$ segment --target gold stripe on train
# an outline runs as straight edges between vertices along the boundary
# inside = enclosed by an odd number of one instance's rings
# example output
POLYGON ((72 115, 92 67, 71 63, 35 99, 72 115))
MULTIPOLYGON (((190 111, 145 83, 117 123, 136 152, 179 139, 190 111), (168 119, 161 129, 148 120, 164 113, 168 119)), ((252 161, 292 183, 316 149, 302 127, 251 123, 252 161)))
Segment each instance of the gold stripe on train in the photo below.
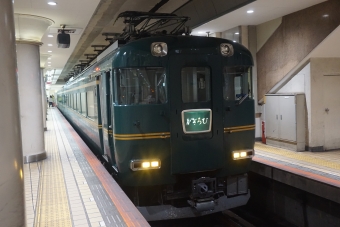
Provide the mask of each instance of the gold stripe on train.
POLYGON ((113 137, 117 140, 136 140, 151 139, 163 139, 170 138, 170 135, 166 135, 168 136, 157 136, 141 137, 132 137, 126 138, 120 137, 116 138, 118 137, 113 137))
POLYGON ((245 126, 239 126, 224 128, 224 133, 228 133, 239 132, 244 131, 255 130, 255 125, 247 125, 245 126))
POLYGON ((155 133, 137 134, 114 134, 114 138, 117 140, 132 140, 149 139, 161 139, 170 138, 170 132, 164 132, 162 133, 155 133))
POLYGON ((108 129, 104 127, 103 129, 104 133, 106 133, 112 135, 113 133, 112 129, 108 130, 108 129))
POLYGON ((77 114, 80 118, 82 120, 86 122, 87 122, 87 124, 92 126, 92 127, 96 128, 98 125, 96 120, 90 117, 86 117, 86 116, 80 113, 76 110, 72 109, 74 108, 66 107, 70 110, 77 114))

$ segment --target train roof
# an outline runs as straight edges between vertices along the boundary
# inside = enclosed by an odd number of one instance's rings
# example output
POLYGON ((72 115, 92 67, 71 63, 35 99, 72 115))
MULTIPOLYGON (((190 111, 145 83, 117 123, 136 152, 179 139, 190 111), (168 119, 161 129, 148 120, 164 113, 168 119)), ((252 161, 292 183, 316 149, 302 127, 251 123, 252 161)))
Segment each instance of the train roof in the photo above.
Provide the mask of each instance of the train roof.
MULTIPOLYGON (((184 55, 216 55, 221 56, 221 61, 225 62, 225 65, 229 65, 240 66, 238 65, 253 66, 253 61, 252 56, 249 50, 242 45, 226 39, 212 37, 190 36, 186 35, 180 36, 163 35, 165 36, 153 36, 135 40, 114 49, 100 60, 91 65, 77 76, 75 80, 82 77, 83 75, 88 74, 86 71, 91 71, 102 62, 112 59, 112 67, 118 68, 129 67, 158 66, 162 67, 166 65, 169 56, 184 55), (168 52, 166 57, 156 57, 151 54, 151 44, 155 42, 163 42, 167 44, 168 48, 168 52), (222 57, 220 50, 220 45, 223 43, 227 43, 233 46, 234 54, 229 57, 222 57)), ((67 81, 66 86, 72 85, 75 81, 67 81)))
POLYGON ((166 35, 164 36, 153 36, 132 41, 119 48, 114 57, 113 67, 118 67, 135 66, 141 62, 140 56, 144 59, 144 62, 151 63, 152 61, 159 62, 169 60, 165 57, 154 57, 151 53, 151 44, 155 42, 163 42, 167 44, 168 50, 167 56, 171 56, 183 54, 188 54, 193 55, 197 54, 216 55, 221 56, 221 60, 227 62, 232 65, 246 65, 253 66, 253 61, 252 56, 249 50, 242 45, 226 39, 212 37, 190 36, 172 36, 166 35), (233 46, 234 54, 229 57, 224 57, 221 55, 220 46, 223 42, 233 46))

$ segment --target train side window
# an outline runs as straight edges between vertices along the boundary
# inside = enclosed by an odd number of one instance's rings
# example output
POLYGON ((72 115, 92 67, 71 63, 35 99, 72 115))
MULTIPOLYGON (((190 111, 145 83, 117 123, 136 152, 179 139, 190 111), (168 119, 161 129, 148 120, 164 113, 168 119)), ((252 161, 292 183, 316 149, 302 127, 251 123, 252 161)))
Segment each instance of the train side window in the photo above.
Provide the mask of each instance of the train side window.
POLYGON ((167 86, 165 68, 158 68, 148 67, 146 68, 139 68, 117 69, 115 72, 115 83, 118 87, 117 92, 116 101, 120 105, 126 105, 149 104, 159 104, 167 102, 167 86))
POLYGON ((182 100, 184 103, 197 102, 201 102, 210 101, 211 97, 210 84, 210 68, 204 67, 184 67, 181 71, 182 94, 182 100))
POLYGON ((244 96, 248 95, 248 98, 252 98, 252 84, 251 67, 245 66, 238 66, 236 67, 224 67, 223 72, 224 77, 223 94, 225 100, 239 100, 243 98, 244 96))
POLYGON ((87 103, 87 113, 89 118, 93 119, 97 119, 97 115, 95 98, 95 94, 93 90, 88 90, 86 94, 87 94, 87 99, 86 97, 87 103))
POLYGON ((73 108, 73 94, 70 94, 70 108, 73 108))
POLYGON ((67 104, 67 95, 65 94, 63 94, 63 105, 66 106, 67 104))
POLYGON ((58 95, 57 96, 57 104, 59 104, 63 105, 64 103, 64 95, 62 94, 58 95))
POLYGON ((76 110, 77 106, 76 94, 77 93, 73 94, 73 109, 76 110))
POLYGON ((156 86, 155 86, 157 90, 156 91, 156 100, 157 100, 161 103, 166 103, 167 101, 167 84, 166 75, 164 71, 162 73, 161 71, 155 74, 155 78, 156 86))
POLYGON ((80 114, 81 112, 81 103, 80 98, 81 100, 80 93, 76 93, 77 105, 77 109, 76 109, 80 114))
POLYGON ((86 105, 86 94, 87 93, 84 92, 80 93, 81 99, 81 114, 85 116, 86 116, 87 113, 85 112, 87 111, 86 108, 87 110, 86 105))

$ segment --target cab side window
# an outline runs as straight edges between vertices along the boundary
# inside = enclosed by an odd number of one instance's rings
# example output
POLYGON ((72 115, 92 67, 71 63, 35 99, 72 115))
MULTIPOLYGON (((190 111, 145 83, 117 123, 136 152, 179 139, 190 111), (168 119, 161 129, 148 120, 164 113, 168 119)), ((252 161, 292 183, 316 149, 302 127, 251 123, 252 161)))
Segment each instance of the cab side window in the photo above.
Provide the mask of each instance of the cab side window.
POLYGON ((251 69, 250 67, 242 66, 239 66, 235 67, 224 67, 223 72, 224 80, 223 91, 223 95, 225 100, 239 100, 248 95, 248 98, 253 98, 252 95, 252 84, 251 69))

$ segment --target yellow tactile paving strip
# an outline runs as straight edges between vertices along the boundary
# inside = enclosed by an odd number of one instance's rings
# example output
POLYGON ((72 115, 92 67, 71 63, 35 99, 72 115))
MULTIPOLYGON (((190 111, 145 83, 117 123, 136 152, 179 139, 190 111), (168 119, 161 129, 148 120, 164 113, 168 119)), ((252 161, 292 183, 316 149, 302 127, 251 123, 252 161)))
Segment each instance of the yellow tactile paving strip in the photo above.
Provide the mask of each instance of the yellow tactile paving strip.
POLYGON ((41 162, 37 162, 37 163, 24 164, 24 172, 25 178, 24 176, 25 192, 25 199, 26 221, 26 226, 29 227, 33 226, 35 217, 36 209, 36 203, 38 194, 37 194, 39 183, 40 167, 41 169, 41 162))
MULTIPOLYGON (((311 164, 311 165, 321 167, 325 167, 330 169, 339 170, 340 170, 340 161, 339 159, 340 155, 340 151, 317 152, 310 152, 306 151, 302 152, 297 152, 284 149, 270 146, 260 143, 255 143, 255 151, 263 151, 269 153, 273 154, 300 161, 311 164)), ((255 153, 256 156, 256 152, 255 153)))
POLYGON ((45 132, 45 149, 47 153, 47 159, 39 162, 24 164, 25 183, 26 217, 26 226, 29 227, 52 227, 56 226, 61 227, 104 227, 105 224, 89 187, 83 174, 61 125, 57 120, 55 114, 54 109, 49 109, 47 125, 48 131, 45 132))
POLYGON ((94 227, 99 226, 105 226, 103 218, 93 197, 94 197, 87 183, 83 173, 75 157, 72 149, 69 143, 62 126, 60 120, 61 120, 56 113, 57 110, 53 110, 52 113, 55 130, 57 133, 57 141, 64 145, 59 148, 61 158, 63 161, 63 168, 69 199, 74 227, 85 227, 90 226, 94 227))
POLYGON ((34 226, 46 226, 50 227, 59 226, 72 226, 72 222, 68 200, 62 165, 60 158, 59 150, 57 142, 55 136, 55 132, 52 124, 48 124, 49 131, 45 132, 45 137, 46 151, 48 155, 46 160, 42 161, 40 175, 40 180, 35 222, 34 226))

